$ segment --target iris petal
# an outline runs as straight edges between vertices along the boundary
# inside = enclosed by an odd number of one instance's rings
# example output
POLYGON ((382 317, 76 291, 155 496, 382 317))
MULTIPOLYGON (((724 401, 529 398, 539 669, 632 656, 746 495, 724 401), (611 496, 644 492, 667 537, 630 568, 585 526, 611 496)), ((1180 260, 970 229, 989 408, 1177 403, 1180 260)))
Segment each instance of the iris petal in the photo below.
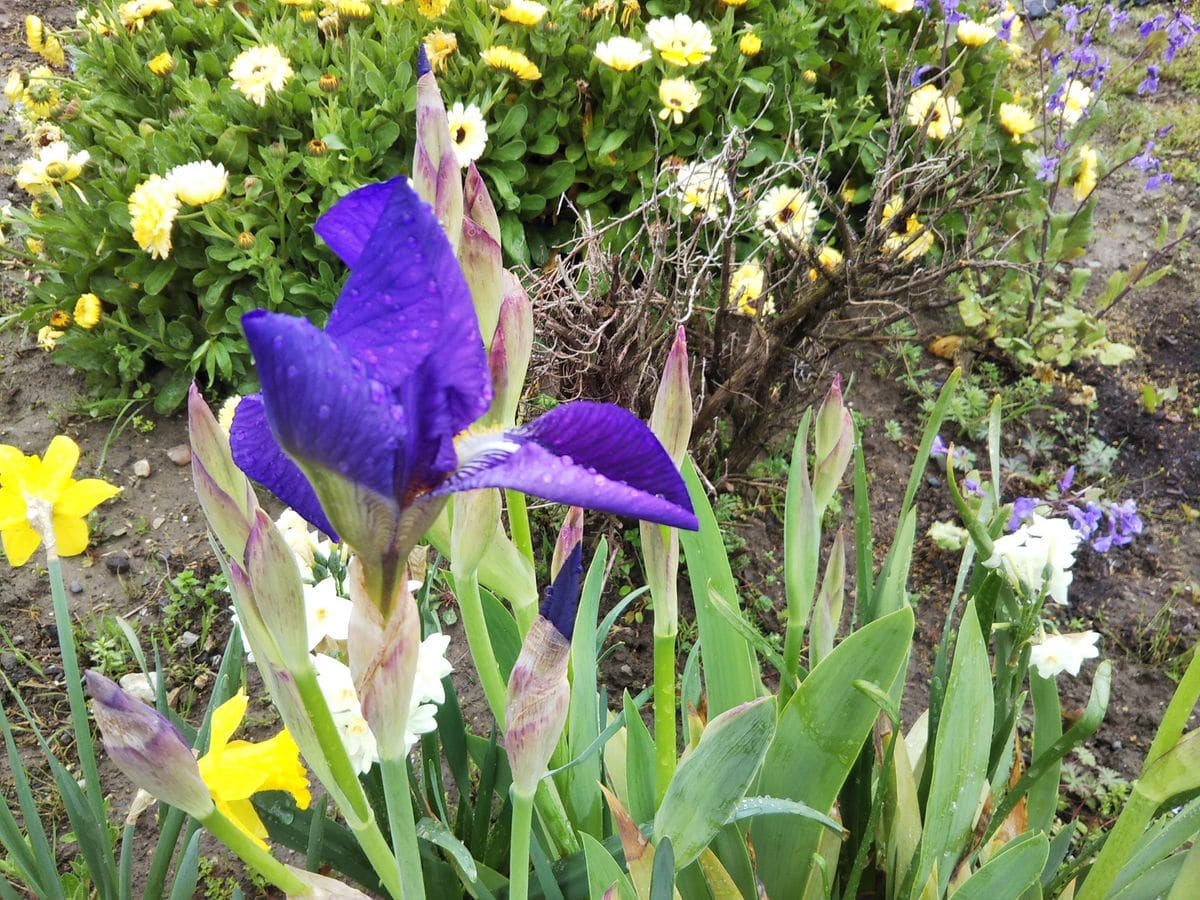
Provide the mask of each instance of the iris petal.
POLYGON ((338 534, 329 521, 310 483, 296 464, 283 452, 270 429, 261 397, 252 394, 240 402, 234 419, 230 440, 234 460, 247 476, 263 485, 306 520, 334 540, 338 540, 338 534))
POLYGON ((542 498, 692 530, 698 526, 686 488, 672 460, 652 432, 634 414, 613 405, 580 401, 561 406, 525 426, 506 433, 477 458, 468 460, 434 492, 438 494, 489 487, 511 488, 542 498))
POLYGON ((343 261, 351 269, 356 267, 372 231, 378 222, 392 194, 403 179, 397 178, 386 181, 367 185, 353 191, 342 199, 317 221, 315 228, 317 233, 343 261))

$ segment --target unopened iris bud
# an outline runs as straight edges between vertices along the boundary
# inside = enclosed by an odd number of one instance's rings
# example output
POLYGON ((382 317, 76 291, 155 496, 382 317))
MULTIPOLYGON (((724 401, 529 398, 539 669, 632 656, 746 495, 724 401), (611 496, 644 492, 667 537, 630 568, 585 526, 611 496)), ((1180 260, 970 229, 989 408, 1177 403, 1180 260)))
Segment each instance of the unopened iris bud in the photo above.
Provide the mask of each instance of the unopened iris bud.
POLYGON ((508 683, 506 714, 507 729, 504 740, 515 790, 523 797, 533 796, 540 779, 545 775, 549 761, 565 725, 570 699, 570 687, 567 674, 572 634, 579 602, 582 573, 582 546, 577 544, 546 594, 540 613, 526 636, 508 683))
POLYGON ((557 538, 550 569, 550 578, 552 582, 557 579, 563 567, 582 543, 584 519, 584 508, 572 506, 569 510, 563 521, 557 538))
POLYGON ((485 347, 491 348, 497 329, 501 305, 507 292, 523 292, 520 285, 503 267, 500 242, 490 234, 484 226, 464 217, 461 221, 461 236, 457 249, 457 256, 471 293, 485 347))
POLYGON ((307 666, 309 661, 309 644, 305 617, 295 613, 305 607, 304 592, 294 554, 267 513, 258 508, 248 536, 245 551, 245 567, 253 594, 253 602, 258 614, 279 650, 279 656, 285 668, 297 672, 307 666))
POLYGON ((855 434, 854 422, 850 412, 844 406, 839 375, 835 380, 817 413, 815 427, 815 461, 812 486, 815 505, 819 513, 825 509, 835 493, 853 453, 855 434))
POLYGON ((92 699, 91 709, 107 753, 118 769, 136 785, 162 801, 180 809, 196 819, 205 819, 215 808, 211 793, 202 778, 191 748, 171 722, 154 709, 128 695, 110 680, 95 672, 86 672, 87 687, 92 699))
POLYGON ((481 226, 498 243, 501 239, 500 228, 496 209, 487 187, 474 162, 470 162, 467 167, 464 186, 464 217, 481 226))
POLYGON ((318 84, 320 90, 329 93, 337 91, 340 85, 339 80, 335 74, 331 72, 325 72, 320 78, 318 84))
MULTIPOLYGON (((453 248, 458 251, 462 231, 463 209, 463 193, 461 172, 451 138, 446 110, 436 79, 429 65, 427 53, 422 43, 418 49, 418 72, 416 119, 417 131, 412 172, 412 184, 418 195, 431 205, 453 248)), ((494 326, 494 319, 491 330, 482 329, 485 343, 490 344, 494 326)), ((477 289, 469 271, 465 272, 473 294, 477 289)))
POLYGON ((453 498, 453 510, 451 534, 451 554, 452 568, 456 577, 472 576, 476 574, 484 555, 488 549, 498 528, 501 504, 499 491, 495 489, 483 489, 460 494, 453 498))
POLYGON ((188 406, 189 433, 194 486, 209 525, 225 553, 234 560, 243 561, 250 531, 258 509, 258 503, 248 479, 233 462, 228 437, 199 393, 194 384, 189 391, 188 406))
MULTIPOLYGON (((515 426, 517 410, 524 390, 524 384, 532 351, 533 329, 532 305, 527 294, 516 277, 505 270, 502 274, 503 282, 508 286, 498 312, 498 322, 489 355, 489 367, 492 380, 493 400, 488 421, 507 427, 515 426)), ((464 235, 468 225, 464 221, 464 235)))
POLYGON ((815 443, 815 456, 818 461, 828 455, 834 448, 841 434, 845 409, 841 383, 841 375, 837 374, 816 414, 814 439, 815 443))

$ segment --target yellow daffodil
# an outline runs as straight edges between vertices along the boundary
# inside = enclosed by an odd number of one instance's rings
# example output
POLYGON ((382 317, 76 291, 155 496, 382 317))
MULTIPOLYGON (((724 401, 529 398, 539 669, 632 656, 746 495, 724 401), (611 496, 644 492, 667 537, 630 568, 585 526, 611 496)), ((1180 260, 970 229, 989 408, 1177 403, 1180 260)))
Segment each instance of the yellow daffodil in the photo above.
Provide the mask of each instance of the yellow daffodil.
POLYGON ((531 61, 525 54, 504 45, 497 45, 486 49, 481 54, 482 61, 492 68, 507 72, 524 81, 535 81, 541 78, 542 73, 536 64, 531 61))
POLYGON ((760 230, 773 242, 777 242, 781 236, 789 241, 800 243, 810 239, 818 219, 817 205, 811 201, 809 193, 801 188, 780 185, 770 189, 759 202, 757 208, 757 223, 760 230))
POLYGON ((548 8, 535 0, 509 0, 508 5, 500 10, 501 17, 510 22, 525 26, 533 26, 539 23, 545 17, 548 8))
POLYGON ((229 73, 234 87, 252 102, 261 107, 266 105, 268 89, 278 92, 282 89, 294 74, 293 70, 286 56, 273 44, 255 47, 242 52, 233 60, 229 73))
POLYGON ((83 329, 89 330, 96 327, 101 321, 103 309, 100 298, 95 293, 87 293, 80 296, 75 306, 74 317, 76 324, 83 329))
POLYGON ((159 77, 165 77, 172 73, 176 67, 176 62, 173 56, 167 51, 163 51, 148 61, 147 66, 153 74, 159 77))
POLYGON ((80 175, 84 166, 91 160, 88 151, 72 153, 67 142, 59 140, 50 143, 38 151, 36 155, 23 161, 19 167, 15 179, 17 186, 34 196, 51 195, 58 199, 57 187, 71 182, 80 175))
POLYGON ((595 57, 602 63, 618 71, 630 71, 650 59, 652 53, 638 41, 627 37, 617 36, 598 44, 594 53, 595 57))
POLYGON ((658 115, 664 121, 670 118, 677 125, 682 124, 685 115, 695 110, 701 101, 701 92, 693 82, 685 78, 664 79, 660 84, 659 97, 663 105, 658 115))
POLYGON ((664 61, 677 66, 685 67, 706 62, 715 52, 710 29, 703 22, 693 21, 687 14, 679 14, 673 17, 662 17, 651 20, 646 27, 646 33, 655 49, 659 51, 664 61))
POLYGON ((228 173, 223 165, 206 160, 194 162, 174 167, 167 173, 167 178, 171 183, 179 200, 189 205, 200 206, 220 198, 225 194, 228 184, 228 173))
POLYGON ((443 15, 448 9, 450 4, 450 0, 417 0, 417 6, 420 13, 427 19, 434 19, 443 15))
POLYGON ((1073 195, 1076 202, 1081 203, 1087 199, 1095 188, 1099 179, 1099 153, 1087 144, 1080 148, 1080 167, 1073 188, 1073 195))
POLYGON ((157 175, 151 175, 148 179, 137 186, 130 196, 128 204, 133 236, 140 247, 154 257, 164 259, 168 257, 172 248, 171 236, 172 226, 180 207, 180 202, 172 182, 157 175))
POLYGON ((997 32, 994 28, 987 24, 977 22, 968 19, 958 23, 956 31, 956 37, 959 42, 968 47, 979 47, 984 45, 995 38, 997 32))
POLYGON ((129 2, 121 3, 118 7, 118 14, 121 24, 131 31, 141 31, 144 27, 145 21, 157 13, 172 9, 174 4, 169 0, 129 0, 129 2))
POLYGON ((424 38, 424 44, 432 69, 436 72, 444 72, 448 60, 458 50, 458 43, 456 35, 451 32, 446 32, 441 29, 434 29, 424 38))
POLYGON ((906 112, 909 124, 915 127, 924 127, 928 136, 937 140, 943 140, 963 124, 959 104, 956 98, 945 95, 936 85, 926 84, 917 89, 909 98, 906 112))
POLYGON ((758 34, 753 31, 750 31, 742 35, 739 41, 739 50, 742 55, 749 57, 756 57, 762 51, 762 41, 758 34))
POLYGON ((900 14, 909 12, 913 9, 915 4, 914 0, 878 0, 880 6, 889 11, 900 14))
POLYGON ((79 447, 71 438, 59 435, 52 440, 43 457, 25 454, 16 447, 0 444, 0 535, 5 553, 13 567, 24 566, 41 543, 45 543, 48 556, 78 556, 87 548, 89 535, 85 517, 101 503, 116 495, 120 489, 99 479, 75 480, 72 476, 79 459, 79 447))
POLYGON ((214 710, 211 719, 211 734, 208 752, 197 761, 201 777, 210 790, 217 809, 265 850, 268 832, 251 803, 251 796, 262 791, 284 791, 290 793, 300 809, 306 809, 311 802, 307 771, 300 759, 299 748, 286 728, 269 740, 259 743, 230 739, 244 718, 249 703, 244 689, 214 710))
MULTIPOLYGON (((1037 122, 1032 113, 1018 102, 1002 103, 999 108, 999 120, 1001 125, 1012 137, 1016 141, 1020 141, 1037 127, 1037 122)), ((1014 102, 1019 100, 1019 96, 1014 98, 1014 102)))
POLYGON ((447 111, 447 120, 455 157, 460 167, 465 167, 471 162, 478 160, 486 147, 488 138, 486 122, 479 107, 474 104, 465 105, 458 100, 447 111))

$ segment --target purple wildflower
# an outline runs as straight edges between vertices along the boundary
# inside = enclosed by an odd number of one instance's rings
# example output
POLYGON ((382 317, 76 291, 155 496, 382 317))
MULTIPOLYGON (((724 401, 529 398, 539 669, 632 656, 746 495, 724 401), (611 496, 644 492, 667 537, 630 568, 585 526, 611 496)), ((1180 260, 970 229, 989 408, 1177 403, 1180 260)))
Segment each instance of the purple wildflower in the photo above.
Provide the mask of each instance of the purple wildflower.
POLYGON ((1031 516, 1036 508, 1041 502, 1038 498, 1026 497, 1017 497, 1013 504, 1013 513, 1007 525, 1007 530, 1011 532, 1016 530, 1027 519, 1031 516))
POLYGON ((1110 33, 1116 31, 1118 27, 1126 23, 1129 18, 1129 12, 1125 10, 1118 10, 1115 6, 1110 4, 1107 8, 1109 19, 1109 29, 1110 33))
POLYGON ((1072 526, 1081 536, 1085 540, 1089 539, 1095 532, 1103 515, 1103 511, 1100 506, 1093 502, 1089 502, 1082 508, 1073 504, 1067 506, 1066 511, 1072 522, 1072 526))
POLYGON ((962 487, 970 493, 981 497, 985 495, 985 492, 980 483, 976 480, 967 478, 963 480, 962 487))
POLYGON ((1139 85, 1137 91, 1139 95, 1143 95, 1155 93, 1159 90, 1159 83, 1160 67, 1154 63, 1147 66, 1145 79, 1139 85))
POLYGON ((1052 157, 1042 154, 1038 160, 1039 168, 1037 179, 1044 182, 1053 182, 1057 177, 1057 171, 1059 160, 1057 157, 1052 157))
POLYGON ((1059 490, 1064 493, 1070 489, 1074 481, 1076 473, 1076 465, 1071 465, 1066 471, 1058 483, 1059 490))
POLYGON ((1059 8, 1065 17, 1063 28, 1067 33, 1072 33, 1079 29, 1081 9, 1072 4, 1064 4, 1059 8))

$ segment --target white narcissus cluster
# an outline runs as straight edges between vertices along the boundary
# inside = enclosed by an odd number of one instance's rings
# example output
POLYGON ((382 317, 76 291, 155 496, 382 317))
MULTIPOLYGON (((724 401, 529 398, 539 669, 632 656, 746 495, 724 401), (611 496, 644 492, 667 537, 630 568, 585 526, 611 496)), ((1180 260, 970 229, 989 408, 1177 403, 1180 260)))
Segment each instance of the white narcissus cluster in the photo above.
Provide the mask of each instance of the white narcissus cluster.
POLYGON ((1084 660, 1099 657, 1099 650, 1096 645, 1100 635, 1093 631, 1079 633, 1055 634, 1046 637, 1031 648, 1030 665, 1036 667, 1041 678, 1052 678, 1064 671, 1073 676, 1078 675, 1084 660))
POLYGON ((1014 532, 997 539, 994 543, 994 554, 983 564, 988 567, 1001 569, 1015 589, 1032 598, 1045 593, 1058 604, 1066 605, 1068 588, 1072 580, 1071 568, 1075 560, 1075 552, 1080 542, 1080 536, 1066 519, 1049 519, 1033 513, 1027 522, 1014 532))

